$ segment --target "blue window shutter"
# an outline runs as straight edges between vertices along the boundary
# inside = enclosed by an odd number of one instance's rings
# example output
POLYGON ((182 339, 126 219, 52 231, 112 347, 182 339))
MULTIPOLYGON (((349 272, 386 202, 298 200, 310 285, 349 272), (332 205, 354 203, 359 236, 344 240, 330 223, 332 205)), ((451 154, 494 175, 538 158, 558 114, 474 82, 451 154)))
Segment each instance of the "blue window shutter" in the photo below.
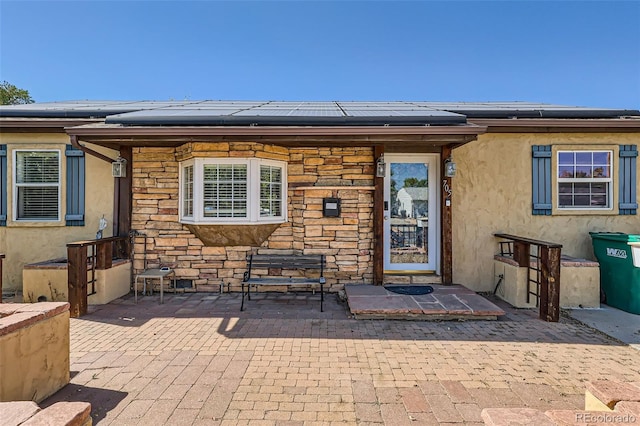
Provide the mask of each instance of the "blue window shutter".
POLYGON ((637 162, 638 152, 637 145, 621 145, 619 152, 620 159, 619 164, 619 215, 636 215, 638 207, 637 198, 637 188, 636 184, 637 174, 637 162))
POLYGON ((8 183, 7 166, 7 145, 0 145, 0 226, 6 226, 7 210, 7 187, 8 183))
POLYGON ((66 226, 84 226, 85 202, 85 161, 84 152, 76 148, 71 145, 67 145, 65 153, 66 155, 66 214, 65 216, 66 226))
POLYGON ((552 179, 551 160, 552 154, 551 149, 552 145, 533 145, 532 150, 532 215, 551 215, 552 211, 552 192, 551 183, 552 179))

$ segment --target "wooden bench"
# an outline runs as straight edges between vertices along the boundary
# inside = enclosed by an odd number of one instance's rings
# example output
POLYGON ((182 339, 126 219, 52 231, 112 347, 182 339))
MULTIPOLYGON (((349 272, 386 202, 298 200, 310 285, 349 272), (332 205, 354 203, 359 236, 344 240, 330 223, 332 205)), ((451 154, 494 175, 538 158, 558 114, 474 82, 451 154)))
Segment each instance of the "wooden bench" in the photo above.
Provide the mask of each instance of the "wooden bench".
POLYGON ((242 296, 241 311, 244 310, 245 294, 250 301, 250 292, 251 286, 293 286, 299 286, 320 285, 320 290, 321 312, 323 312, 324 289, 324 285, 326 281, 323 275, 326 262, 324 255, 273 254, 250 254, 247 258, 247 269, 244 274, 242 285, 242 296), (279 275, 284 270, 300 270, 303 269, 319 269, 319 277, 312 278, 308 277, 291 277, 279 275), (258 270, 266 270, 269 276, 251 276, 258 270))

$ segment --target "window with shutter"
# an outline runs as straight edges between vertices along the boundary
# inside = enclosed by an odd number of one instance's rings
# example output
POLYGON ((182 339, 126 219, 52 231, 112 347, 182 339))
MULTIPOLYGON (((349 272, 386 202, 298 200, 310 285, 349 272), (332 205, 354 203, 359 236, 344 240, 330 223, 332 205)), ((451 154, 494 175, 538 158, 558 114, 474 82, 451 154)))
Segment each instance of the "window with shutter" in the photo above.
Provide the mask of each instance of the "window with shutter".
POLYGON ((60 217, 60 151, 55 150, 27 151, 15 150, 14 177, 15 182, 14 193, 14 216, 16 220, 41 221, 58 221, 60 217))
POLYGON ((615 208, 614 195, 616 187, 618 194, 618 214, 623 215, 636 215, 638 207, 637 194, 637 160, 638 154, 637 145, 619 145, 619 161, 614 163, 615 149, 590 150, 586 149, 557 150, 557 155, 553 158, 551 145, 533 145, 532 150, 532 202, 534 215, 551 215, 553 210, 557 213, 568 212, 572 210, 607 211, 610 215, 615 208), (552 189, 553 173, 555 173, 555 185, 552 189), (618 171, 614 173, 614 164, 617 165, 618 171))

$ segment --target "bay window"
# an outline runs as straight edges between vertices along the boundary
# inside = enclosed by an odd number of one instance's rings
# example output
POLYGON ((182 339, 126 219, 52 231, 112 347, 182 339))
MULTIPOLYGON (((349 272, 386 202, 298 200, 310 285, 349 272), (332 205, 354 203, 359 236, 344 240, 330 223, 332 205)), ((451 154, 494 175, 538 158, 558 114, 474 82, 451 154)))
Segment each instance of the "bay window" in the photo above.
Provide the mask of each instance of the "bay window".
POLYGON ((213 224, 230 223, 255 223, 260 222, 277 223, 286 221, 286 163, 279 161, 253 158, 247 159, 215 158, 197 158, 180 163, 180 213, 180 221, 187 223, 213 224))

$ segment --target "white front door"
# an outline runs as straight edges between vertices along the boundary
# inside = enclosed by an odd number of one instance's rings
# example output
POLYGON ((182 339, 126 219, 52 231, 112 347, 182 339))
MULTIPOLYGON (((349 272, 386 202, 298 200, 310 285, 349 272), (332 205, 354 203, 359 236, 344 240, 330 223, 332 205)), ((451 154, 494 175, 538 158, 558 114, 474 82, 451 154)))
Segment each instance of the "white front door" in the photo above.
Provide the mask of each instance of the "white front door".
POLYGON ((439 233, 438 170, 438 154, 385 154, 384 209, 384 268, 386 272, 402 271, 409 272, 439 272, 439 233))

